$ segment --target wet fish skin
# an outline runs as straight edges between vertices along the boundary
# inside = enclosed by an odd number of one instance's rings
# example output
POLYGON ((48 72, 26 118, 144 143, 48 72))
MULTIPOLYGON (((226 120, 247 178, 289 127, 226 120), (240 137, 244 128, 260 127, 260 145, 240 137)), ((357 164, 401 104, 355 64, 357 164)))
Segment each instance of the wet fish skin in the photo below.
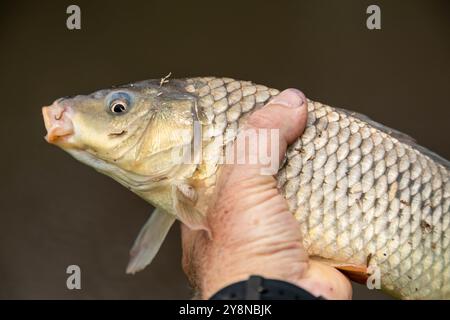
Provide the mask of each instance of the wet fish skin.
MULTIPOLYGON (((292 212, 299 221, 305 247, 311 257, 345 270, 352 270, 364 275, 379 271, 383 290, 397 297, 409 299, 450 298, 450 227, 450 174, 448 161, 417 145, 405 135, 376 123, 361 115, 308 100, 308 123, 305 133, 288 149, 284 163, 277 175, 278 185, 292 212)), ((217 170, 220 166, 217 160, 223 149, 223 143, 216 143, 224 137, 224 143, 233 140, 249 114, 263 105, 280 91, 246 81, 239 81, 228 78, 201 77, 170 81, 162 86, 155 80, 100 91, 91 95, 67 100, 72 105, 82 105, 87 115, 74 119, 75 131, 96 131, 96 137, 88 136, 90 140, 76 141, 76 148, 69 144, 60 145, 80 160, 115 179, 154 205, 191 226, 198 225, 214 186, 217 170), (107 136, 112 122, 105 124, 105 117, 96 115, 102 112, 105 98, 114 91, 132 90, 140 102, 138 112, 125 116, 122 124, 114 123, 115 130, 122 130, 132 123, 134 127, 114 145, 107 136), (190 143, 192 136, 192 116, 202 121, 203 164, 179 167, 171 161, 167 148, 190 143), (186 195, 186 182, 199 193, 192 207, 186 210, 175 200, 186 195), (168 137, 172 129, 188 129, 186 137, 168 137), (197 111, 194 115, 188 114, 194 105, 197 111)))

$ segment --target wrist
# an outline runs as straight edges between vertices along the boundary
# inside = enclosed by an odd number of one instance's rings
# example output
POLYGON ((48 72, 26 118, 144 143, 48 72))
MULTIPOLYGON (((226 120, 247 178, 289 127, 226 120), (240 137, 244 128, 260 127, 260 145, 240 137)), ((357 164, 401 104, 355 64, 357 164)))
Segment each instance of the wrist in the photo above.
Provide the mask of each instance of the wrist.
POLYGON ((219 246, 211 245, 203 255, 202 262, 198 267, 196 274, 196 281, 199 292, 202 299, 207 299, 221 289, 234 283, 248 279, 252 275, 258 275, 268 279, 272 279, 289 282, 294 285, 298 285, 301 279, 308 273, 309 263, 306 258, 298 249, 298 245, 293 245, 288 248, 284 246, 278 250, 261 250, 266 246, 246 246, 246 250, 242 250, 242 246, 233 249, 228 246, 221 245, 219 246))
MULTIPOLYGON (((276 269, 270 268, 265 268, 266 263, 260 263, 258 267, 252 267, 252 263, 248 260, 242 260, 248 262, 241 270, 237 264, 232 265, 224 263, 219 268, 208 268, 208 272, 204 273, 199 280, 200 297, 203 299, 209 299, 220 290, 233 284, 248 280, 253 275, 257 275, 269 279, 286 282, 296 286, 300 284, 302 279, 299 279, 299 273, 294 271, 288 272, 280 270, 281 268, 276 269)), ((308 281, 305 281, 306 285, 319 295, 321 291, 317 289, 315 284, 308 281)))

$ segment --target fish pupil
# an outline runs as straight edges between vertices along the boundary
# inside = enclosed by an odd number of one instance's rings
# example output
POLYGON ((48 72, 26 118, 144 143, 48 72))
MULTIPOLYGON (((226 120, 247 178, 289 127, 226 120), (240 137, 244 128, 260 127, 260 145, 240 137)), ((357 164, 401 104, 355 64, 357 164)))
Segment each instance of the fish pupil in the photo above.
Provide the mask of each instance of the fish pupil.
POLYGON ((118 103, 113 106, 113 112, 116 113, 121 113, 125 111, 126 109, 126 108, 123 104, 119 103, 118 103))

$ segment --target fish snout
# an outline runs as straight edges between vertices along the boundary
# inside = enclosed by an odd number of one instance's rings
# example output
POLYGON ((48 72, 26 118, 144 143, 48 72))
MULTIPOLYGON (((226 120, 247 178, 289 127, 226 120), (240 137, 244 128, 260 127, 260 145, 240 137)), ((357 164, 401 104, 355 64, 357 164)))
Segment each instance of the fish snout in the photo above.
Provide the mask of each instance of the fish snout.
POLYGON ((71 136, 74 132, 73 123, 71 119, 72 111, 71 107, 66 105, 62 105, 58 102, 54 102, 51 106, 47 106, 42 108, 42 112, 47 133, 45 139, 50 143, 56 143, 61 140, 65 140, 71 136))

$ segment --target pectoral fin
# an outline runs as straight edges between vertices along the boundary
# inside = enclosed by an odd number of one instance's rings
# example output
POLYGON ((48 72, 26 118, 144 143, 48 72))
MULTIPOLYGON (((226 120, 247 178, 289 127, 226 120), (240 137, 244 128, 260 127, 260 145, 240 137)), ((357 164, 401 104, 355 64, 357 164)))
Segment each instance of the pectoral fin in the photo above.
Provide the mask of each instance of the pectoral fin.
POLYGON ((206 215, 199 211, 195 206, 197 199, 197 193, 194 187, 188 184, 177 184, 173 188, 174 209, 177 215, 178 219, 188 227, 193 230, 204 230, 209 234, 207 235, 211 237, 210 229, 207 223, 206 215))
POLYGON ((155 209, 150 217, 142 228, 130 252, 130 259, 127 268, 126 273, 133 274, 143 269, 150 264, 158 252, 169 230, 176 219, 173 215, 169 214, 164 211, 159 209, 155 209))

